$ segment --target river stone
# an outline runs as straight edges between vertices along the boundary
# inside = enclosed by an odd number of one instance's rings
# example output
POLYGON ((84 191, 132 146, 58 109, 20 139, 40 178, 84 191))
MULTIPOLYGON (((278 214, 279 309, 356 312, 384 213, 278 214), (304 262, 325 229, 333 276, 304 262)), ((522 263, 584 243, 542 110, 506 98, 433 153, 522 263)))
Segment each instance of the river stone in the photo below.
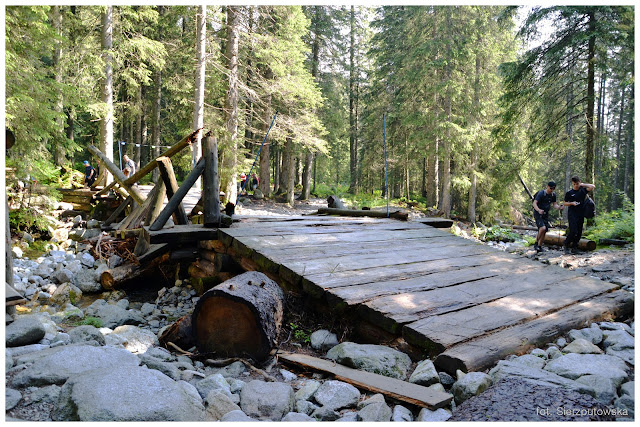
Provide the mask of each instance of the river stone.
POLYGON ((80 289, 84 293, 96 293, 104 291, 99 281, 99 277, 95 270, 89 269, 83 269, 74 275, 73 280, 73 284, 80 289))
POLYGON ((142 314, 142 315, 146 317, 151 315, 155 309, 157 307, 153 304, 147 303, 144 303, 141 308, 140 310, 142 314))
POLYGON ((58 400, 61 388, 60 386, 54 385, 50 385, 42 388, 38 388, 32 392, 29 396, 31 403, 36 403, 43 402, 52 404, 56 404, 58 400))
POLYGON ((323 383, 314 394, 313 397, 321 406, 334 410, 338 410, 344 408, 352 407, 356 405, 360 398, 360 392, 352 385, 341 381, 333 380, 328 380, 323 383))
POLYGON ((297 379, 297 376, 293 373, 289 371, 284 369, 280 369, 279 371, 281 375, 282 375, 285 382, 289 382, 293 381, 297 379))
POLYGON ((203 421, 205 417, 202 401, 194 387, 183 381, 174 381, 158 371, 136 366, 115 366, 109 369, 96 369, 70 378, 62 387, 58 404, 52 415, 55 421, 203 421))
POLYGON ((240 362, 241 361, 236 361, 224 367, 217 372, 225 378, 230 377, 237 377, 241 375, 247 369, 244 363, 240 362))
POLYGON ((582 338, 596 345, 602 342, 603 336, 602 330, 596 327, 588 327, 590 328, 585 328, 578 330, 573 329, 569 331, 568 335, 572 341, 577 339, 582 338))
POLYGON ((605 349, 619 350, 630 349, 634 349, 634 337, 627 332, 623 330, 615 330, 611 331, 607 331, 603 332, 604 338, 603 345, 605 349))
POLYGON ((635 388, 635 383, 634 381, 630 381, 621 385, 620 389, 621 391, 621 395, 627 395, 631 397, 633 400, 635 397, 635 393, 634 386, 635 388))
POLYGON ((411 411, 407 408, 401 405, 397 405, 393 408, 391 421, 398 422, 409 422, 413 421, 413 415, 411 411))
POLYGON ((629 325, 626 324, 621 322, 600 322, 599 327, 603 330, 623 330, 631 334, 633 334, 633 332, 629 325))
POLYGON ((434 366, 432 361, 427 359, 419 362, 414 371, 409 378, 409 382, 412 383, 425 386, 428 386, 439 382, 440 378, 434 366))
POLYGON ((91 345, 96 345, 101 346, 105 345, 105 338, 103 334, 95 327, 91 325, 82 325, 69 330, 68 334, 70 338, 70 343, 80 343, 89 344, 93 342, 91 345))
POLYGON ((557 347, 553 346, 550 346, 546 351, 547 356, 547 360, 552 360, 562 356, 563 354, 557 347))
POLYGON ((96 369, 104 371, 108 371, 120 366, 138 366, 139 362, 138 358, 126 350, 106 347, 96 347, 88 345, 73 344, 70 345, 47 349, 36 353, 31 353, 18 358, 17 364, 33 361, 31 365, 14 377, 12 384, 18 387, 35 386, 54 384, 62 384, 70 378, 90 370, 96 369))
POLYGON ((596 399, 606 405, 612 402, 617 396, 616 386, 611 379, 595 375, 586 375, 577 379, 576 382, 583 384, 594 390, 596 399))
POLYGON ((58 305, 63 306, 69 303, 74 304, 78 302, 82 296, 82 291, 76 286, 71 283, 66 283, 57 287, 57 288, 50 298, 50 302, 58 305))
POLYGON ((23 252, 21 248, 17 246, 15 246, 11 248, 12 253, 15 258, 22 258, 23 254, 23 252))
POLYGON ((6 411, 13 409, 19 403, 22 398, 22 394, 17 390, 9 388, 5 388, 5 405, 6 411))
POLYGON ((416 421, 433 422, 442 422, 446 421, 452 417, 452 414, 448 411, 442 408, 440 408, 434 411, 430 410, 426 408, 422 408, 417 417, 416 416, 416 421))
POLYGON ((100 318, 103 322, 103 326, 110 328, 116 328, 117 326, 128 325, 136 325, 144 323, 144 319, 138 311, 134 310, 126 310, 118 306, 110 304, 103 300, 97 300, 87 308, 85 312, 88 316, 92 316, 100 318))
POLYGON ((68 235, 68 238, 74 241, 79 242, 85 240, 89 240, 95 237, 97 237, 102 233, 100 229, 85 229, 77 228, 71 230, 68 235))
POLYGON ((386 403, 383 395, 379 393, 377 393, 366 399, 357 403, 356 408, 358 410, 359 410, 370 404, 377 403, 386 403))
POLYGON ((610 347, 606 349, 605 353, 608 355, 614 356, 619 358, 633 366, 635 365, 635 353, 634 349, 615 350, 610 347))
POLYGON ((314 422, 317 421, 306 414, 299 413, 297 412, 289 412, 283 417, 281 421, 286 422, 314 422))
POLYGON ((566 353, 589 354, 603 354, 602 350, 597 346, 586 340, 582 338, 578 338, 566 346, 563 350, 566 353))
POLYGON ((129 351, 137 354, 144 353, 151 347, 159 345, 158 339, 154 333, 148 330, 131 325, 124 325, 116 327, 112 332, 125 340, 124 347, 129 351))
POLYGON ((7 347, 15 347, 38 343, 46 335, 46 329, 40 320, 34 316, 18 316, 14 322, 6 326, 5 333, 5 340, 7 347))
POLYGON ((452 389, 452 393, 454 396, 456 403, 460 403, 473 396, 475 396, 481 393, 485 390, 492 384, 492 377, 482 372, 469 372, 453 384, 452 389))
POLYGON ((247 383, 243 388, 240 394, 240 406, 245 414, 251 417, 255 417, 261 419, 268 419, 274 421, 280 421, 286 413, 291 412, 294 408, 295 403, 294 392, 291 386, 287 384, 275 382, 267 382, 254 380, 247 383))
POLYGON ((58 242, 60 242, 68 240, 69 232, 70 231, 66 228, 61 228, 54 230, 54 231, 52 235, 53 238, 57 239, 58 242))
POLYGON ((176 381, 181 379, 181 375, 179 370, 176 364, 169 362, 165 362, 159 359, 145 354, 139 355, 142 365, 146 365, 150 369, 154 369, 159 371, 176 381))
POLYGON ((247 415, 241 410, 235 410, 229 412, 222 417, 220 421, 223 422, 238 422, 253 421, 257 421, 247 415))
POLYGON ((66 268, 62 268, 54 273, 53 276, 59 283, 67 283, 72 281, 74 277, 74 275, 72 271, 66 268))
POLYGON ((358 344, 351 342, 344 342, 334 347, 327 353, 327 357, 341 364, 357 369, 404 380, 411 365, 411 361, 408 355, 391 348, 384 346, 369 344, 358 344))
POLYGON ((14 366, 14 360, 13 362, 12 352, 9 348, 5 348, 5 371, 7 371, 14 366))
POLYGON ((444 385, 447 386, 453 385, 454 384, 456 380, 452 376, 445 372, 439 372, 438 374, 439 378, 439 382, 444 385))
POLYGON ((531 368, 511 362, 512 361, 500 360, 494 368, 489 371, 494 383, 507 378, 515 378, 525 380, 531 383, 547 386, 560 387, 575 390, 582 393, 594 394, 592 389, 574 381, 543 369, 531 368))
POLYGON ((628 395, 624 395, 614 400, 614 407, 621 412, 617 415, 617 419, 624 418, 630 418, 632 421, 634 417, 634 411, 635 403, 633 399, 628 395))
POLYGON ((542 369, 546 363, 544 359, 530 354, 526 354, 515 358, 511 360, 511 362, 532 368, 542 369))
POLYGON ((95 260, 91 254, 85 252, 81 254, 79 258, 82 264, 88 268, 92 268, 95 264, 95 260))
MULTIPOLYGON (((21 356, 32 353, 36 353, 46 349, 50 348, 50 345, 44 344, 33 344, 19 347, 14 347, 11 349, 11 353, 14 358, 18 358, 21 356)), ((17 365, 18 363, 18 359, 15 363, 17 365)), ((26 363, 21 361, 20 363, 26 363)))
POLYGON ((585 375, 598 375, 613 380, 617 387, 628 378, 627 367, 624 361, 613 356, 597 354, 582 354, 570 353, 551 361, 545 366, 544 370, 572 379, 576 379, 585 375))
POLYGON ((362 421, 369 422, 387 422, 391 420, 392 410, 386 403, 382 402, 377 402, 366 405, 358 411, 358 415, 362 421))
POLYGON ((234 394, 239 393, 246 384, 246 382, 235 378, 225 377, 225 378, 228 383, 230 388, 230 392, 234 394))
POLYGON ((196 389, 203 398, 206 398, 211 391, 216 390, 220 390, 224 392, 231 399, 231 393, 229 384, 221 374, 216 373, 206 377, 195 384, 196 389))
POLYGON ((240 407, 235 403, 230 398, 223 390, 218 389, 216 390, 211 390, 205 400, 207 404, 206 410, 207 418, 214 421, 220 420, 223 416, 232 411, 236 410, 240 410, 240 407))
POLYGON ((306 380, 300 388, 295 394, 295 400, 310 400, 321 384, 320 382, 310 379, 312 380, 306 380))
POLYGON ((312 333, 310 337, 311 347, 317 350, 325 351, 330 349, 338 345, 338 341, 336 335, 327 330, 319 330, 312 333))
POLYGON ((304 413, 305 414, 310 415, 316 410, 320 407, 306 400, 297 400, 295 404, 296 411, 300 413, 304 413))
MULTIPOLYGON (((316 409, 310 416, 320 421, 334 421, 339 420, 340 414, 334 410, 328 407, 323 406, 316 409)), ((349 421, 357 421, 357 413, 353 412, 355 418, 349 421)))

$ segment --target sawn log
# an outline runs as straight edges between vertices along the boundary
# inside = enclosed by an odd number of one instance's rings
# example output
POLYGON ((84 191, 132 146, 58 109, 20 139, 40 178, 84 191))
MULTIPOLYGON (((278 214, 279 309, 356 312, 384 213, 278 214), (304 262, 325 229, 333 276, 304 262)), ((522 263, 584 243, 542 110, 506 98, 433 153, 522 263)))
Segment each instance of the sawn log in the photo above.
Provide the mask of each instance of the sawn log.
MULTIPOLYGON (((363 217, 386 218, 387 216, 386 212, 382 211, 364 210, 334 209, 336 208, 319 208, 317 213, 322 215, 322 214, 346 216, 355 217, 363 217)), ((406 221, 408 219, 408 213, 399 211, 398 211, 388 213, 390 218, 406 221)))
POLYGON ((137 265, 132 263, 126 264, 104 271, 100 277, 100 282, 104 289, 110 290, 119 289, 123 283, 150 273, 157 269, 159 265, 165 262, 169 259, 169 254, 167 253, 162 256, 155 259, 151 262, 145 265, 137 265))

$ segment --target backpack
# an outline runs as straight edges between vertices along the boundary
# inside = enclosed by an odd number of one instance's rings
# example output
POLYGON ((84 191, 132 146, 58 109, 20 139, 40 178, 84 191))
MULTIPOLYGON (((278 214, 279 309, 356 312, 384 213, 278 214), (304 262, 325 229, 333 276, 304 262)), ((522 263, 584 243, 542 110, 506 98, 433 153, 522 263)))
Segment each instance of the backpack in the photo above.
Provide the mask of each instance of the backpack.
POLYGON ((587 218, 591 218, 595 217, 596 211, 595 204, 593 200, 588 196, 587 196, 584 202, 585 203, 584 208, 584 217, 587 218))

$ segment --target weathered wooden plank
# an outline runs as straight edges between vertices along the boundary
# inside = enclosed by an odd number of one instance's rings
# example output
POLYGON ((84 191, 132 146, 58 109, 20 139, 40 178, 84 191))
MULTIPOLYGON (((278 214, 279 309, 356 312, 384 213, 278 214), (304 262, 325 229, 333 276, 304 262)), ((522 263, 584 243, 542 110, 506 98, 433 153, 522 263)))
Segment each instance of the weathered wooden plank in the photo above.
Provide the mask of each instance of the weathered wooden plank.
POLYGON ((302 354, 286 353, 281 353, 277 355, 283 361, 310 369, 331 373, 337 379, 351 384, 359 388, 376 393, 380 393, 398 400, 422 407, 433 409, 445 407, 451 402, 453 396, 449 393, 433 390, 426 387, 393 378, 351 368, 325 360, 302 354))
POLYGON ((575 303, 615 289, 617 285, 599 280, 582 277, 574 277, 565 281, 549 283, 543 286, 472 307, 467 309, 441 315, 424 318, 403 327, 403 335, 408 342, 424 348, 434 349, 439 353, 452 346, 537 317, 543 316, 575 303))
POLYGON ((196 242, 203 240, 218 240, 218 229, 205 228, 201 225, 180 225, 169 229, 163 229, 154 231, 145 226, 145 228, 149 234, 150 238, 150 243, 171 243, 176 244, 196 242))
POLYGON ((318 208, 318 214, 337 215, 345 216, 362 217, 387 218, 391 218, 399 220, 408 221, 408 213, 397 210, 389 213, 388 215, 386 211, 362 210, 343 209, 335 208, 318 208))
POLYGON ((218 227, 220 223, 219 177, 218 170, 218 152, 217 139, 208 133, 203 139, 202 143, 203 149, 203 156, 205 160, 205 169, 202 176, 203 190, 202 201, 203 199, 203 225, 206 227, 218 227))
POLYGON ((104 222, 102 225, 107 226, 114 222, 118 217, 133 200, 134 199, 130 196, 126 198, 104 222))
POLYGON ((548 284, 576 276, 558 267, 558 271, 552 274, 542 265, 531 265, 523 264, 515 271, 495 277, 461 284, 445 288, 439 288, 423 292, 409 293, 382 297, 367 302, 357 307, 361 315, 389 332, 397 333, 402 325, 413 322, 425 317, 438 315, 459 310, 508 296, 515 296, 528 290, 537 289, 548 284))
POLYGON ((414 220, 415 221, 422 224, 437 228, 450 228, 453 224, 453 220, 445 218, 431 217, 421 218, 414 220))
POLYGON ((144 264, 148 262, 161 255, 162 255, 170 250, 170 245, 166 243, 162 243, 158 244, 150 244, 149 249, 143 254, 138 257, 139 264, 144 264))
POLYGON ((453 347, 438 355, 434 362, 437 368, 453 374, 459 369, 465 372, 474 371, 479 371, 489 368, 499 360, 511 354, 522 354, 533 348, 552 341, 557 337, 574 328, 582 328, 593 322, 625 315, 633 312, 633 295, 625 291, 613 291, 576 304, 571 305, 561 310, 541 317, 453 347))
MULTIPOLYGON (((169 157, 160 157, 156 159, 160 175, 165 186, 167 199, 169 201, 179 189, 171 161, 169 157)), ((180 202, 173 213, 172 213, 177 224, 188 224, 187 217, 182 201, 180 202)))

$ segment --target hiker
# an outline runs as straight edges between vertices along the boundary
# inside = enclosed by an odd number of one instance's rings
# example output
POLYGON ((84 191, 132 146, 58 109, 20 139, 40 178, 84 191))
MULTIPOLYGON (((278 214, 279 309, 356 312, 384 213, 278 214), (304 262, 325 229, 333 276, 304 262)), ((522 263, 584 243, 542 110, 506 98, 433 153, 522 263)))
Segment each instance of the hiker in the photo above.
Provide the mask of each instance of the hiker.
POLYGON ((259 183, 259 179, 257 177, 255 173, 253 173, 252 176, 251 183, 251 187, 254 192, 257 188, 259 183))
POLYGON ((573 176, 571 180, 573 188, 565 193, 564 202, 564 206, 569 206, 568 211, 568 220, 569 226, 564 245, 564 253, 578 254, 578 244, 581 238, 584 222, 585 215, 584 210, 584 203, 588 195, 588 192, 594 189, 595 185, 581 182, 578 176, 573 176))
POLYGON ((243 172, 240 177, 240 190, 241 194, 245 193, 245 188, 244 190, 246 179, 246 174, 243 172))
POLYGON ((127 178, 131 176, 135 173, 136 167, 135 162, 132 160, 125 154, 124 156, 123 154, 123 160, 125 164, 123 171, 124 174, 127 178))
POLYGON ((84 181, 85 187, 91 188, 97 178, 97 173, 93 166, 92 167, 86 159, 83 163, 85 167, 85 179, 84 181))
POLYGON ((536 195, 533 202, 534 213, 534 217, 538 231, 534 248, 538 252, 544 251, 543 246, 546 234, 550 227, 548 219, 548 214, 552 204, 554 208, 561 210, 565 207, 558 204, 557 201, 555 191, 556 185, 554 181, 549 181, 545 189, 539 191, 536 195))

